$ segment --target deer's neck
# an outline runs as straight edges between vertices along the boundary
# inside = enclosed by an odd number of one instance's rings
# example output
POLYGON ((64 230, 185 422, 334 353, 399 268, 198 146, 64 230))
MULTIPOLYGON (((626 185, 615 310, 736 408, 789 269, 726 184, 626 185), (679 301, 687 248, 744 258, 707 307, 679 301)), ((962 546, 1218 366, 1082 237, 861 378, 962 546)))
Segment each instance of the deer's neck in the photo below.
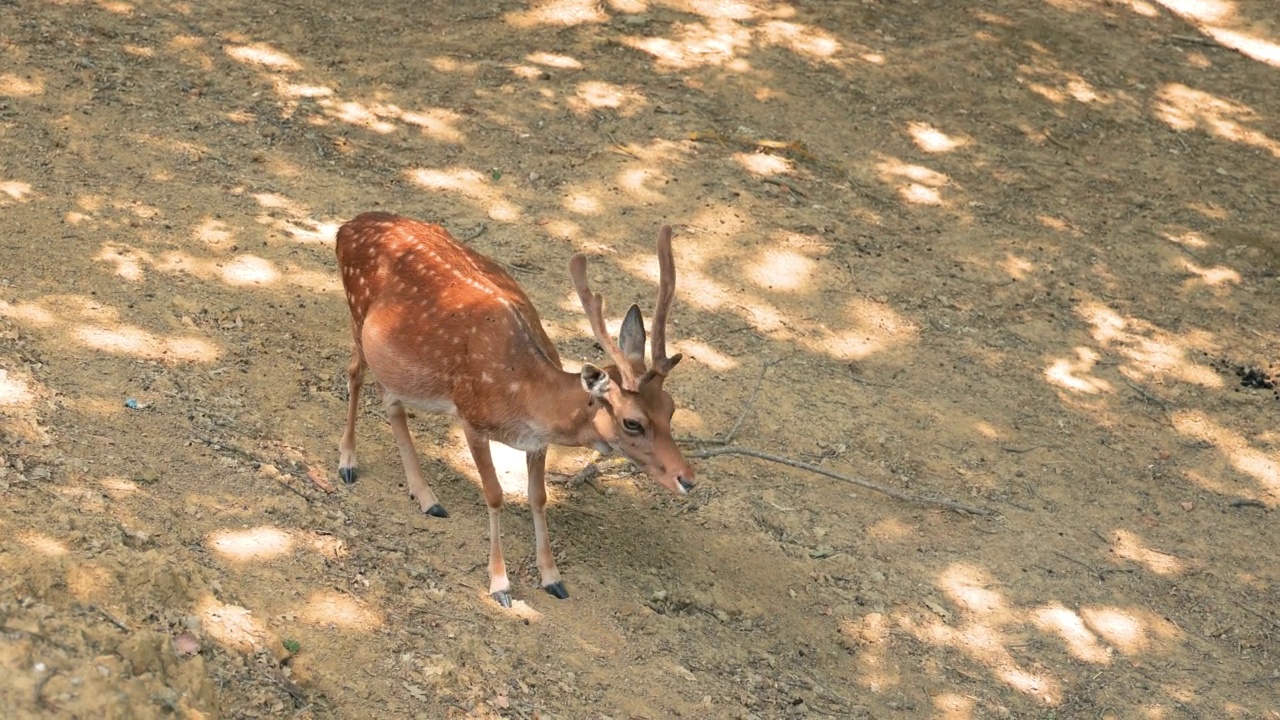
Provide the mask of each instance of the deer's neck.
POLYGON ((534 385, 530 387, 525 404, 530 424, 546 437, 548 443, 569 447, 590 447, 596 445, 602 440, 594 425, 595 414, 600 411, 599 405, 591 403, 589 395, 583 387, 579 374, 565 371, 548 365, 545 372, 539 373, 534 385))

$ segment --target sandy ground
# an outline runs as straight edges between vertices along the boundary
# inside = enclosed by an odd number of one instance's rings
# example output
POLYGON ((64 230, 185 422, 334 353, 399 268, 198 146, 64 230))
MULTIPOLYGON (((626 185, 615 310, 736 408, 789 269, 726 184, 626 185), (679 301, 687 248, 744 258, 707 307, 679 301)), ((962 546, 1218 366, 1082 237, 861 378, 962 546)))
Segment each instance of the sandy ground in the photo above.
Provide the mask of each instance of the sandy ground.
MULTIPOLYGON (((466 3, 408 2, 0 0, 0 702, 14 717, 589 718, 1280 718, 1280 581, 1274 509, 1280 504, 1280 407, 1275 391, 1280 289, 1280 15, 1274 2, 1141 0, 855 1, 639 0, 466 3), (561 602, 539 591, 519 452, 497 454, 509 491, 504 531, 517 605, 508 613, 486 597, 487 513, 458 429, 440 417, 412 419, 426 474, 453 517, 424 518, 410 499, 376 393, 367 396, 359 432, 363 481, 349 488, 336 481, 350 331, 331 246, 338 223, 373 208, 435 221, 508 266, 535 302, 568 364, 603 361, 567 281, 567 258, 585 251, 616 326, 627 303, 654 306, 656 227, 673 224, 681 285, 668 336, 687 359, 670 378, 679 435, 722 440, 741 416, 734 443, 919 496, 949 498, 990 512, 981 516, 898 499, 792 467, 737 456, 700 459, 698 491, 678 498, 622 468, 589 485, 553 488, 550 536, 572 598, 561 602)), ((590 461, 583 451, 556 450, 550 463, 560 482, 590 461)))

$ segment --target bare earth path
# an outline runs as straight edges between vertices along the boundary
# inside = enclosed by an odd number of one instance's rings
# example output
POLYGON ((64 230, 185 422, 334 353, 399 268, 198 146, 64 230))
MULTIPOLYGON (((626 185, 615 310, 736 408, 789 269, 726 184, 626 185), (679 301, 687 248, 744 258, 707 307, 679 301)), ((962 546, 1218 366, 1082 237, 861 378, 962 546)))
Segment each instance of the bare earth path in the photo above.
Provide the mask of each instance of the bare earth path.
MULTIPOLYGON (((582 0, 376 3, 111 0, 0 0, 0 703, 17 717, 588 718, 1280 718, 1280 423, 1275 387, 1280 330, 1280 10, 1265 0, 998 0, 990 3, 782 0, 582 0), (507 613, 486 598, 487 515, 459 430, 437 417, 412 420, 428 478, 453 517, 424 518, 411 500, 375 392, 359 428, 363 480, 350 488, 336 481, 349 334, 331 246, 338 223, 373 208, 435 220, 508 266, 532 296, 568 363, 602 362, 567 279, 567 258, 586 251, 614 324, 632 298, 651 310, 656 279, 651 242, 661 222, 674 225, 681 286, 668 337, 687 358, 671 379, 678 434, 714 438, 734 426, 767 362, 772 364, 733 442, 918 495, 944 496, 993 511, 987 518, 911 504, 807 472, 740 456, 700 459, 698 491, 681 499, 624 470, 551 496, 550 531, 572 598, 560 602, 539 591, 519 453, 496 452, 511 488, 504 526, 516 607, 507 613)), ((564 479, 589 461, 581 452, 553 452, 551 470, 564 479)))

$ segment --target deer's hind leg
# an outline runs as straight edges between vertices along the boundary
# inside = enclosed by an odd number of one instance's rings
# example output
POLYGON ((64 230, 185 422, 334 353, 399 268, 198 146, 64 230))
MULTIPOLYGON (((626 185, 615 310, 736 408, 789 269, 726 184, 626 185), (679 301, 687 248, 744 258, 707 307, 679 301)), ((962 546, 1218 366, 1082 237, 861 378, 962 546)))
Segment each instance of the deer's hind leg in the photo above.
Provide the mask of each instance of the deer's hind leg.
POLYGON ((340 443, 340 453, 339 476, 347 484, 355 483, 357 477, 357 465, 355 453, 355 427, 359 409, 359 404, 365 371, 367 366, 358 345, 355 345, 347 368, 349 401, 346 427, 340 443))

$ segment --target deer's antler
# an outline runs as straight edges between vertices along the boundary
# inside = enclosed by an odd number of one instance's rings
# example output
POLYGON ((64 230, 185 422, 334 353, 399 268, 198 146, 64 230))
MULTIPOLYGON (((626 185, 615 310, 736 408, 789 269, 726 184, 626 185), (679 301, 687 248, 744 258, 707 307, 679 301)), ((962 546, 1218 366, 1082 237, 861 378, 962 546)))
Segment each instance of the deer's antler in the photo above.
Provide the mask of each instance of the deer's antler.
POLYGON ((586 258, 580 254, 572 257, 569 267, 571 278, 596 339, 618 368, 622 378, 623 388, 634 391, 637 387, 636 377, 630 362, 617 343, 609 334, 603 318, 603 300, 601 295, 591 291, 586 280, 586 258))

